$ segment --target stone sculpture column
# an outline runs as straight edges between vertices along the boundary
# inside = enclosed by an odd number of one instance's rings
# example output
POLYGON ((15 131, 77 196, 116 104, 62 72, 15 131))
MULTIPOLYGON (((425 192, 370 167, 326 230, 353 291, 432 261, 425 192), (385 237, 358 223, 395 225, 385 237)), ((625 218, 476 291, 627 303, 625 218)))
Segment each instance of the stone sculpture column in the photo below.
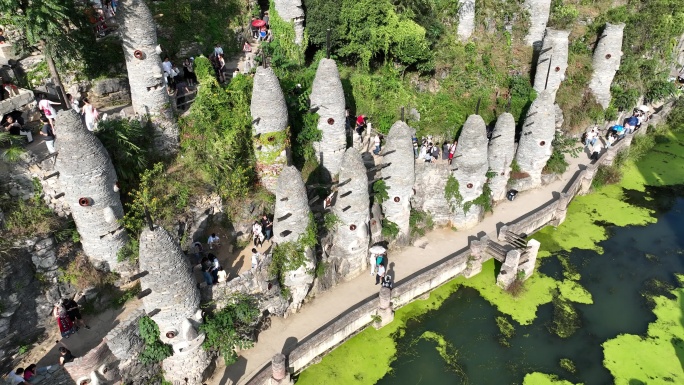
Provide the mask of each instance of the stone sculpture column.
POLYGON ((291 384, 293 383, 287 370, 286 361, 286 357, 283 353, 279 353, 274 355, 271 362, 272 374, 270 380, 264 384, 271 385, 280 385, 291 384))
POLYGON ((141 116, 150 115, 156 134, 154 148, 163 153, 174 152, 178 150, 179 142, 179 130, 174 115, 170 99, 166 90, 160 56, 157 52, 158 47, 156 30, 157 26, 147 6, 143 0, 122 0, 117 10, 117 17, 130 86, 132 103, 135 113, 141 116))
POLYGON ((253 143, 256 159, 256 168, 262 185, 274 194, 278 177, 283 167, 290 163, 290 157, 288 145, 289 141, 287 105, 278 79, 271 68, 265 68, 261 66, 256 69, 250 110, 252 118, 255 122, 253 126, 253 143))
POLYGON ((514 158, 515 152, 515 123, 513 115, 509 113, 504 113, 498 117, 489 143, 488 156, 489 171, 495 174, 489 179, 489 183, 492 193, 492 200, 499 201, 504 199, 506 195, 508 181, 510 177, 511 168, 510 166, 514 158))
POLYGON ((298 45, 302 45, 304 34, 304 26, 305 14, 303 9, 301 0, 274 0, 275 8, 278 16, 285 21, 292 22, 294 26, 295 38, 294 42, 298 45))
POLYGON ((475 0, 459 0, 459 9, 458 7, 459 22, 457 28, 457 34, 460 41, 467 41, 473 33, 475 26, 475 0))
POLYGON ((593 73, 589 84, 589 88, 597 101, 604 109, 609 106, 611 99, 610 88, 616 72, 619 68, 622 55, 622 49, 623 31, 626 25, 622 23, 615 25, 607 23, 594 51, 593 58, 593 73))
POLYGON ((325 58, 320 61, 313 84, 310 96, 311 108, 316 109, 319 116, 318 129, 322 131, 322 140, 313 144, 319 162, 329 173, 331 177, 337 174, 346 148, 345 116, 345 97, 337 66, 334 60, 325 58))
POLYGON ((517 279, 518 265, 520 260, 521 254, 520 250, 515 249, 508 252, 499 272, 497 276, 497 285, 502 288, 506 289, 517 279))
POLYGON ((529 46, 541 43, 549 18, 551 6, 551 0, 525 0, 524 6, 528 11, 530 15, 530 27, 527 35, 525 38, 525 43, 529 46))
POLYGON ((398 244, 406 244, 410 237, 410 231, 409 220, 411 207, 410 200, 413 194, 413 188, 415 180, 415 164, 412 141, 413 130, 404 121, 397 121, 392 126, 386 138, 386 143, 383 151, 385 163, 390 164, 382 170, 383 177, 388 177, 385 181, 389 198, 381 204, 386 219, 398 225, 399 231, 396 240, 398 244))
POLYGON ((349 280, 361 274, 366 268, 367 264, 370 232, 369 225, 370 217, 369 213, 370 203, 366 170, 360 153, 355 148, 349 148, 345 152, 339 174, 340 184, 332 211, 338 220, 334 234, 334 240, 329 261, 335 265, 335 270, 342 280, 349 280))
POLYGON ((541 185, 541 177, 542 171, 551 155, 553 150, 552 143, 555 132, 555 110, 553 104, 552 95, 547 91, 542 91, 533 103, 527 113, 520 138, 515 159, 519 167, 521 172, 529 174, 529 176, 513 181, 513 188, 517 190, 522 191, 535 188, 541 185))
POLYGON ((518 271, 524 272, 523 280, 527 280, 534 273, 535 269, 536 261, 540 247, 540 242, 534 239, 530 239, 527 244, 526 253, 524 257, 526 260, 518 265, 518 271))
MULTIPOLYGON (((274 231, 273 242, 278 245, 290 242, 298 242, 301 236, 305 234, 310 224, 311 219, 306 190, 300 172, 293 166, 286 166, 282 171, 277 184, 274 217, 274 231)), ((284 272, 284 285, 289 289, 292 296, 292 302, 287 310, 294 312, 298 310, 311 287, 314 278, 312 272, 315 267, 314 251, 308 246, 304 251, 304 265, 292 271, 284 272)))
POLYGON ((451 220, 450 205, 446 198, 444 193, 446 184, 451 171, 451 165, 441 164, 424 163, 421 158, 415 165, 415 172, 416 178, 414 186, 415 193, 411 199, 411 204, 413 208, 430 214, 433 221, 436 226, 447 226, 451 220))
POLYGON ((124 214, 119 194, 118 179, 112 163, 106 150, 94 134, 86 129, 79 114, 70 109, 57 113, 56 124, 59 129, 59 139, 56 143, 58 155, 55 168, 59 173, 59 180, 64 190, 65 199, 71 210, 85 253, 96 267, 103 270, 117 270, 117 252, 124 246, 128 239, 127 234, 119 222, 124 214))
POLYGON ((460 202, 453 202, 452 224, 459 229, 471 228, 480 222, 485 212, 481 206, 468 203, 479 197, 483 192, 484 185, 487 181, 488 163, 488 142, 485 121, 478 115, 470 115, 466 121, 459 136, 456 154, 458 157, 453 160, 453 177, 459 182, 459 192, 462 198, 460 202))
POLYGON ((537 62, 534 84, 534 88, 538 93, 546 89, 552 96, 552 100, 554 100, 561 83, 565 78, 565 74, 568 64, 568 43, 569 31, 560 31, 547 28, 543 41, 542 49, 537 62))
POLYGON ((167 231, 156 225, 153 229, 146 228, 141 232, 139 259, 140 270, 149 272, 139 280, 143 291, 150 289, 150 293, 142 299, 144 309, 159 326, 161 341, 173 347, 173 355, 165 359, 162 364, 165 378, 175 384, 201 385, 212 358, 201 346, 205 338, 204 333, 198 333, 201 316, 199 309, 200 295, 187 258, 167 231))
POLYGON ((374 326, 378 329, 388 324, 393 321, 394 317, 394 312, 391 305, 391 289, 387 287, 382 287, 379 292, 379 306, 377 311, 377 315, 380 316, 380 322, 376 322, 374 326))

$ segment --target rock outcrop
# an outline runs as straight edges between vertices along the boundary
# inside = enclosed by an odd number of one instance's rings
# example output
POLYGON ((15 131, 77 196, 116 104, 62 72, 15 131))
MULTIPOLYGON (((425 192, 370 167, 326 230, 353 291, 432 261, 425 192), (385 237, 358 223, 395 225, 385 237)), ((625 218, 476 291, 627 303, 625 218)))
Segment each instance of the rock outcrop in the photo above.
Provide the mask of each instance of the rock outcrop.
POLYGON ((560 31, 547 28, 543 41, 542 49, 538 59, 537 64, 534 82, 534 88, 538 93, 546 89, 552 96, 554 100, 561 83, 565 78, 565 74, 568 64, 568 43, 569 31, 560 31))
POLYGON ((542 171, 551 155, 553 150, 552 143, 555 132, 555 109, 553 104, 552 95, 547 91, 542 91, 533 103, 527 113, 520 137, 515 159, 523 175, 513 182, 513 188, 520 191, 531 189, 541 185, 541 181, 542 171))
POLYGON ((162 363, 165 378, 173 382, 195 385, 201 385, 212 357, 201 346, 205 338, 204 333, 198 332, 202 314, 199 309, 200 295, 187 258, 168 232, 159 226, 152 229, 146 228, 141 232, 139 260, 140 270, 149 272, 141 278, 141 288, 144 293, 147 289, 150 293, 143 297, 144 309, 159 326, 161 341, 173 346, 173 355, 165 359, 162 363))
POLYGON ((252 118, 255 122, 253 126, 253 143, 256 159, 256 168, 262 185, 271 192, 275 193, 276 183, 282 168, 290 162, 288 143, 289 142, 287 105, 278 79, 271 68, 260 67, 256 71, 250 110, 252 118))
POLYGON ((337 66, 334 60, 325 58, 320 61, 313 84, 310 96, 311 108, 317 111, 319 118, 318 129, 322 131, 322 140, 313 144, 319 163, 327 170, 331 177, 337 174, 346 148, 345 116, 345 97, 337 66))
POLYGON ((119 221, 123 216, 123 211, 116 173, 106 150, 94 134, 87 130, 78 113, 71 109, 57 113, 56 124, 59 128, 59 140, 55 142, 59 153, 55 167, 59 173, 59 179, 79 233, 84 252, 98 269, 116 270, 118 250, 129 240, 119 221))
POLYGON ((510 167, 515 155, 515 122, 512 114, 508 113, 504 113, 498 117, 489 145, 488 154, 488 166, 493 175, 489 180, 493 201, 499 201, 504 199, 506 194, 508 181, 510 177, 511 167, 510 167))
POLYGON ((454 208, 451 217, 452 225, 460 229, 471 228, 481 221, 484 214, 483 206, 471 203, 483 194, 484 186, 487 182, 488 160, 488 142, 485 123, 480 115, 470 115, 466 121, 459 136, 456 154, 458 156, 453 161, 453 176, 458 182, 461 202, 452 202, 454 208))
POLYGON ((527 35, 525 38, 525 43, 530 46, 537 44, 541 45, 541 43, 549 18, 551 6, 551 0, 525 0, 524 6, 529 13, 530 17, 530 27, 527 35))
POLYGON ((410 200, 413 194, 413 188, 415 181, 415 164, 412 141, 414 130, 402 121, 397 121, 392 126, 386 138, 386 142, 383 152, 384 162, 389 165, 382 170, 387 187, 388 199, 382 203, 383 212, 386 220, 393 222, 398 225, 399 231, 396 240, 398 244, 406 244, 410 237, 410 231, 409 220, 411 208, 410 200))
POLYGON ((615 75, 620 66, 621 58, 623 54, 622 49, 623 33, 625 26, 623 23, 615 24, 606 23, 603 33, 594 51, 593 58, 593 73, 589 84, 589 88, 597 101, 604 109, 609 106, 611 99, 610 88, 615 75))
POLYGON ((349 148, 345 152, 339 174, 340 183, 332 211, 339 221, 335 227, 333 244, 328 260, 329 266, 341 280, 349 280, 359 275, 366 269, 370 234, 369 224, 370 216, 370 203, 366 170, 360 153, 355 148, 349 148))
POLYGON ((475 0, 459 0, 458 11, 459 20, 457 29, 457 33, 459 40, 463 41, 467 41, 473 33, 475 25, 475 0))
POLYGON ((302 44, 304 36, 304 25, 305 15, 301 0, 274 0, 275 9, 279 17, 288 22, 292 22, 294 26, 295 37, 294 42, 298 45, 302 44))
MULTIPOLYGON (((276 200, 274 214, 274 230, 273 241, 277 247, 284 247, 287 242, 300 243, 301 238, 307 231, 311 223, 311 213, 308 203, 306 189, 300 173, 294 166, 288 166, 283 169, 278 181, 276 191, 276 200)), ((290 292, 292 297, 292 301, 288 310, 294 313, 298 310, 310 289, 314 279, 313 272, 315 265, 314 250, 310 247, 303 247, 304 259, 303 264, 294 270, 283 272, 283 283, 290 292)))

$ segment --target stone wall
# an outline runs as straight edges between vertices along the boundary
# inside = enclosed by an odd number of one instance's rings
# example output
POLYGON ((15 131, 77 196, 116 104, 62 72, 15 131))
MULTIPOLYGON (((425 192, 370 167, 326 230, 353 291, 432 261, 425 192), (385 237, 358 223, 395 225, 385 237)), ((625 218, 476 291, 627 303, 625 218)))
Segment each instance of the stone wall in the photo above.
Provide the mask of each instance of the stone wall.
POLYGON ((73 362, 65 364, 64 368, 77 385, 87 381, 90 381, 86 383, 102 385, 113 385, 121 380, 117 359, 110 350, 105 340, 102 340, 97 346, 89 351, 81 357, 75 358, 73 362))
POLYGON ((383 152, 384 162, 389 165, 382 170, 387 187, 388 199, 382 203, 383 212, 386 219, 397 224, 399 228, 399 234, 396 239, 399 244, 406 244, 410 237, 410 231, 409 220, 411 207, 410 200, 413 195, 413 187, 415 183, 415 162, 412 141, 413 130, 404 121, 397 121, 392 126, 386 138, 386 142, 383 152))
MULTIPOLYGON (((117 78, 109 78, 94 80, 91 85, 89 96, 89 102, 96 106, 107 106, 126 105, 131 103, 130 88, 127 77, 119 77, 117 78)), ((74 96, 78 95, 76 92, 74 96)))
POLYGON ((96 267, 107 270, 117 270, 117 251, 126 243, 128 238, 119 221, 123 216, 123 209, 118 191, 116 173, 106 150, 93 133, 87 130, 79 115, 72 109, 57 113, 56 124, 59 128, 59 140, 55 142, 58 153, 55 169, 59 172, 59 179, 65 194, 65 200, 70 208, 80 236, 84 251, 96 267))
POLYGON ((551 0, 525 0, 524 5, 525 9, 529 12, 530 18, 530 27, 527 35, 525 38, 525 43, 530 46, 535 45, 540 45, 548 22, 551 6, 551 0))
POLYGON ((569 31, 561 31, 547 28, 545 34, 541 51, 536 65, 536 69, 534 81, 534 88, 538 93, 546 89, 552 96, 552 101, 554 100, 561 83, 565 79, 565 75, 568 65, 568 43, 569 31))
POLYGON ((499 201, 504 199, 507 191, 507 185, 510 177, 511 167, 510 167, 515 155, 515 122, 512 114, 507 112, 500 115, 497 120, 489 143, 488 154, 488 158, 489 170, 494 174, 489 180, 493 201, 499 201))
POLYGON ((616 72, 619 69, 622 55, 622 49, 623 31, 626 24, 614 24, 607 23, 594 51, 592 65, 593 71, 591 79, 589 84, 589 88, 596 100, 604 109, 609 106, 611 99, 610 88, 616 72))

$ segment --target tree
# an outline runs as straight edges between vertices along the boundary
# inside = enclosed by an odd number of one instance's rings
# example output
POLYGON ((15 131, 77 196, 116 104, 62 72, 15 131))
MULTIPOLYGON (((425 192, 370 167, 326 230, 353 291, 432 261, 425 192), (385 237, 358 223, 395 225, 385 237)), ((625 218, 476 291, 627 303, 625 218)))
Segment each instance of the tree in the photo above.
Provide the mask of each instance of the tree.
POLYGON ((327 40, 327 29, 331 29, 331 47, 338 46, 340 37, 337 28, 339 21, 339 17, 341 9, 341 2, 338 0, 304 0, 304 4, 306 9, 306 27, 309 38, 309 42, 320 47, 325 47, 327 40))

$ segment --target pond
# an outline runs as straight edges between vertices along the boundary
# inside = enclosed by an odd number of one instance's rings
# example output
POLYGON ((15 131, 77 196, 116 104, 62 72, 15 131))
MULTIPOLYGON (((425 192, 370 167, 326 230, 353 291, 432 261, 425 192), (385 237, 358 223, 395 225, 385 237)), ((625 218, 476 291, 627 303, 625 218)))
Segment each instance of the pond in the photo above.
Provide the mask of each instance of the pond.
POLYGON ((522 293, 514 297, 495 286, 496 266, 493 260, 488 261, 479 275, 469 280, 458 278, 433 293, 428 301, 417 301, 399 310, 393 323, 378 331, 368 328, 300 375, 297 385, 321 383, 348 384, 527 384, 601 384, 684 383, 684 284, 684 188, 681 168, 672 165, 682 161, 684 134, 670 134, 643 161, 626 166, 623 180, 619 185, 607 186, 587 196, 577 198, 570 206, 566 222, 557 228, 548 227, 533 236, 542 243, 537 272, 526 282, 522 293))

